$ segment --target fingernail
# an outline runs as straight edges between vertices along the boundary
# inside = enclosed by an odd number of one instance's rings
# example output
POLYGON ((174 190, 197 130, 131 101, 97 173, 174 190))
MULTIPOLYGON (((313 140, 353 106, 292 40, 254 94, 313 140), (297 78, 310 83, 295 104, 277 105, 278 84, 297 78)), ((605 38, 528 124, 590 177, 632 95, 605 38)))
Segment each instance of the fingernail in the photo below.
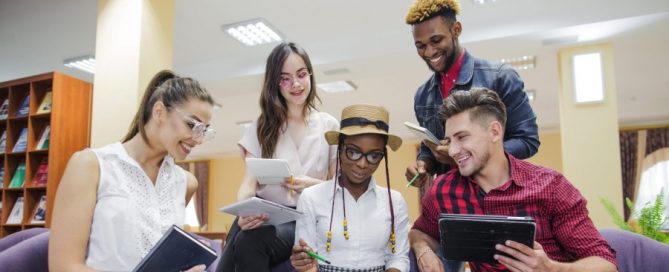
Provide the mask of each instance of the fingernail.
POLYGON ((508 239, 506 242, 505 240, 505 243, 508 247, 511 243, 508 239))
POLYGON ((496 254, 493 256, 495 260, 498 260, 499 259, 499 255, 496 254))
POLYGON ((498 244, 496 244, 495 247, 497 250, 501 250, 502 248, 502 246, 498 244))

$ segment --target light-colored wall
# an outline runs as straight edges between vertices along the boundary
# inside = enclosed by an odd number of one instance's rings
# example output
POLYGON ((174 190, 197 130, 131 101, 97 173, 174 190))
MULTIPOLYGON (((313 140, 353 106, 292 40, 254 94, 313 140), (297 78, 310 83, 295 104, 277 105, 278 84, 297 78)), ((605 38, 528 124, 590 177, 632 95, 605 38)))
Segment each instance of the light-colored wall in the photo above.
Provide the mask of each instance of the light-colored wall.
POLYGON ((174 1, 152 0, 135 1, 131 0, 99 0, 98 5, 98 13, 95 56, 96 60, 96 72, 94 80, 94 90, 92 114, 91 146, 98 147, 120 140, 125 134, 143 96, 145 87, 157 71, 171 68, 172 62, 172 30, 174 7, 174 1))
MULTIPOLYGON (((232 155, 228 157, 211 160, 210 167, 209 194, 209 230, 214 231, 226 231, 234 220, 234 216, 218 212, 220 207, 236 202, 238 189, 244 176, 244 166, 243 161, 239 155, 232 155)), ((417 217, 419 212, 418 207, 419 202, 417 189, 414 187, 407 188, 404 173, 407 165, 415 161, 416 153, 416 142, 404 143, 398 151, 394 152, 389 150, 389 170, 391 178, 391 187, 401 193, 407 202, 410 222, 413 222, 417 217)), ((384 163, 383 161, 373 176, 380 186, 386 187, 384 163)))
POLYGON ((532 157, 526 160, 534 164, 539 165, 553 169, 559 172, 562 172, 562 156, 561 137, 559 131, 552 131, 548 132, 540 132, 539 137, 541 143, 537 153, 532 157))
POLYGON ((231 155, 225 158, 215 159, 210 161, 209 184, 209 218, 208 230, 213 231, 227 231, 234 220, 234 216, 219 212, 218 210, 220 207, 234 203, 237 199, 237 192, 245 173, 244 166, 244 162, 239 155, 231 155))
POLYGON ((589 215, 597 227, 616 227, 599 199, 604 198, 609 199, 618 210, 622 210, 621 164, 620 157, 617 95, 614 78, 613 45, 593 45, 584 47, 570 48, 560 50, 560 67, 561 89, 559 100, 563 165, 563 173, 581 192, 588 202, 589 215), (572 59, 574 55, 601 51, 603 85, 605 90, 604 101, 600 103, 584 104, 574 104, 574 97, 572 59))

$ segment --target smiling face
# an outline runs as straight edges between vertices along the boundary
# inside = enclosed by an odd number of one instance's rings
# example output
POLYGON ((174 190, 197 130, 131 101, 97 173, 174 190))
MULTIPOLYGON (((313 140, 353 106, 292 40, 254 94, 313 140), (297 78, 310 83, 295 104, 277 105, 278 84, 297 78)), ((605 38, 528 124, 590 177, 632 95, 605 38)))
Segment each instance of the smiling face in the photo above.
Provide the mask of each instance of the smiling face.
MULTIPOLYGON (((213 106, 206 102, 195 99, 190 100, 167 111, 163 111, 159 118, 161 121, 159 127, 159 139, 162 144, 170 155, 177 160, 183 160, 188 156, 194 147, 202 143, 205 137, 204 133, 212 133, 210 132, 199 132, 201 129, 196 129, 198 133, 194 135, 193 130, 194 127, 202 126, 209 127, 212 115, 213 106)), ((156 103, 154 109, 161 106, 165 109, 163 103, 156 103)))
POLYGON ((473 121, 468 110, 450 117, 446 121, 445 138, 449 143, 448 153, 454 160, 458 168, 461 175, 475 178, 477 174, 481 173, 484 169, 491 157, 492 152, 503 151, 501 147, 501 142, 503 138, 503 130, 500 123, 489 118, 473 121))
POLYGON ((347 186, 366 186, 379 165, 381 160, 384 156, 384 149, 385 141, 382 135, 374 134, 361 134, 346 137, 340 150, 341 174, 340 180, 347 186))
POLYGON ((311 88, 310 72, 301 56, 293 52, 287 57, 282 66, 281 71, 281 75, 278 83, 280 88, 281 94, 289 106, 297 106, 301 108, 304 107, 306 101, 309 95, 311 88))
POLYGON ((451 23, 447 22, 445 18, 441 16, 436 16, 412 26, 415 45, 418 54, 427 64, 430 69, 436 72, 443 72, 448 70, 454 62, 455 58, 458 53, 458 38, 461 32, 461 26, 460 22, 455 21, 451 23))

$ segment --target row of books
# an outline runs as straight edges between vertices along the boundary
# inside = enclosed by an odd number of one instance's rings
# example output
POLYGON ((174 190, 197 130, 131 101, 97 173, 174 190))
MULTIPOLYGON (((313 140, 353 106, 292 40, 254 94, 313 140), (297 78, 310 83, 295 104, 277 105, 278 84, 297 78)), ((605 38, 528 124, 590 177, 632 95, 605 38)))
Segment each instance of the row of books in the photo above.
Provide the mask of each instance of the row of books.
MULTIPOLYGON (((27 148, 28 128, 23 128, 16 143, 13 148, 11 152, 25 152, 27 148)), ((48 149, 49 145, 50 137, 50 125, 47 125, 42 132, 40 136, 39 140, 36 145, 36 150, 43 150, 48 149)), ((6 149, 6 144, 7 132, 3 131, 0 137, 0 154, 4 153, 6 149)))
MULTIPOLYGON (((19 196, 14 203, 13 207, 7 219, 6 224, 21 224, 23 219, 24 209, 24 196, 19 196)), ((32 211, 29 223, 34 224, 45 223, 46 211, 46 195, 41 195, 38 205, 32 211)), ((0 200, 0 213, 2 210, 2 203, 0 200)))
MULTIPOLYGON (((46 113, 51 112, 52 102, 52 92, 50 91, 45 94, 45 95, 40 104, 36 112, 36 114, 46 113)), ((20 117, 27 116, 29 112, 29 107, 30 95, 27 95, 22 101, 15 114, 15 117, 20 117)), ((7 119, 9 114, 8 110, 9 108, 9 99, 4 99, 0 105, 0 120, 7 119)))
MULTIPOLYGON (((45 156, 40 162, 34 176, 33 175, 31 186, 36 187, 42 187, 47 185, 48 173, 48 160, 45 156)), ((26 170, 25 163, 21 162, 17 167, 9 183, 8 188, 20 188, 24 187, 25 183, 25 174, 26 170)), ((4 179, 4 174, 5 172, 4 165, 0 165, 0 181, 4 179)))

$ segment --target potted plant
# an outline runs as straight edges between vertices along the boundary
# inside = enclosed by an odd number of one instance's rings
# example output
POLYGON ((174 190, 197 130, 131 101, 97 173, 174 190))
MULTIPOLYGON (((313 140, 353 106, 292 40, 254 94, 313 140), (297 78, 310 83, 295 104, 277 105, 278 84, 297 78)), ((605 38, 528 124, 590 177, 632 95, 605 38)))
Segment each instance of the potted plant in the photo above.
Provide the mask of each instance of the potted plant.
POLYGON ((662 232, 663 226, 668 219, 664 215, 665 204, 664 201, 664 192, 662 189, 652 204, 650 202, 645 204, 643 208, 638 212, 634 210, 635 205, 629 198, 625 198, 625 202, 632 213, 629 220, 626 222, 609 200, 602 198, 599 199, 603 204, 612 218, 614 223, 615 224, 622 229, 637 233, 666 244, 669 244, 669 234, 662 232))

